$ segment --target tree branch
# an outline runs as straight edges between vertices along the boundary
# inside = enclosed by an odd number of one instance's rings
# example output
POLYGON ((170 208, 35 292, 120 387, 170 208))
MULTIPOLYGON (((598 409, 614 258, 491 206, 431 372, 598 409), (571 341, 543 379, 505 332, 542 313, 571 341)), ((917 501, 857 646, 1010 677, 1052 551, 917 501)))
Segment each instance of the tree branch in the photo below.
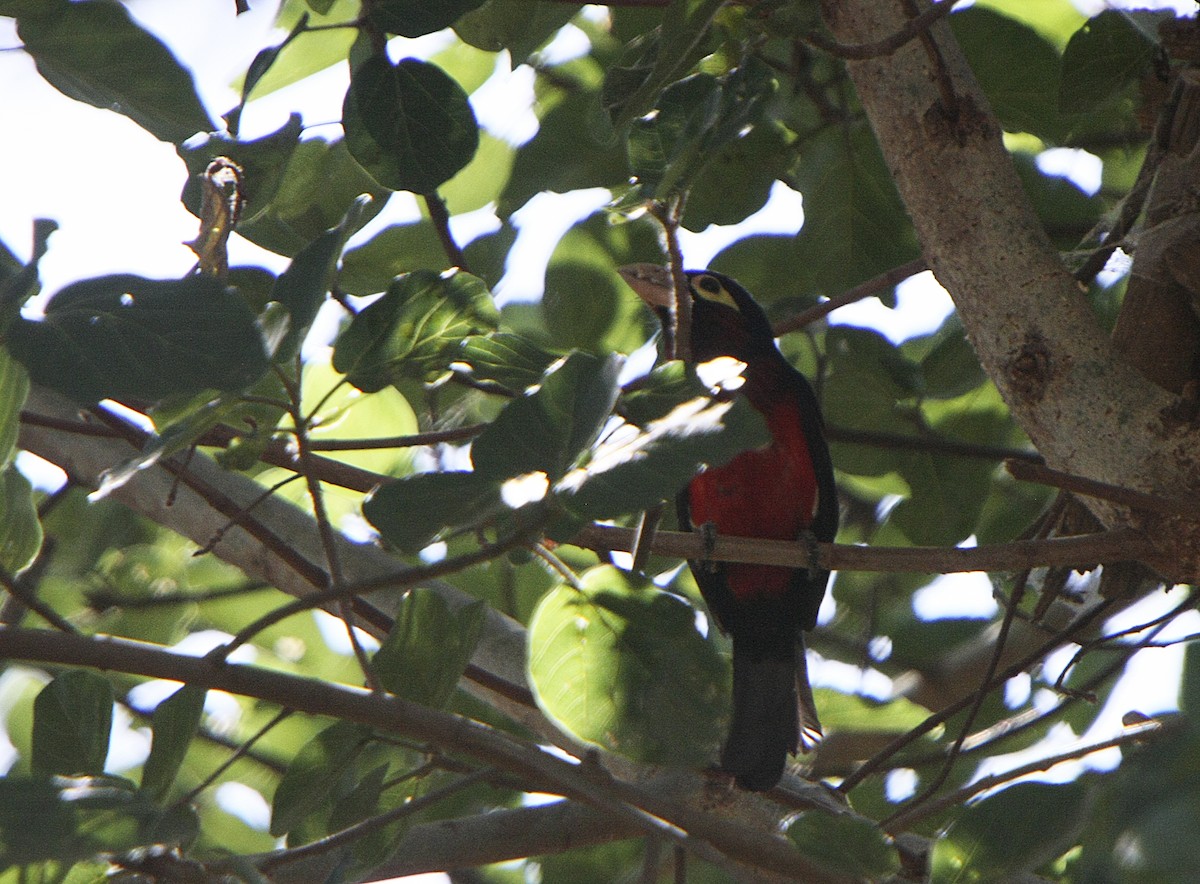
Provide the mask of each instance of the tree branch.
MULTIPOLYGON (((1200 462, 1200 433, 1183 422, 1167 421, 1174 400, 1120 359, 1035 214, 1001 138, 1002 132, 945 22, 937 22, 927 33, 938 49, 936 63, 922 47, 911 43, 886 56, 848 62, 848 69, 918 234, 931 269, 953 298, 973 346, 1015 417, 1051 467, 1113 485, 1158 494, 1195 487, 1192 464, 1200 462)), ((869 0, 825 1, 822 6, 829 28, 840 42, 863 43, 894 33, 907 24, 900 5, 869 0)), ((1161 557, 1179 583, 1200 573, 1200 526, 1188 521, 1161 525, 1153 522, 1156 539, 1170 554, 1161 557)), ((1108 526, 1122 524, 1128 513, 1110 504, 1092 503, 1098 517, 1108 526)))
POLYGON ((888 831, 902 831, 951 807, 962 804, 981 793, 1028 775, 1048 770, 1061 763, 1080 760, 1089 755, 1108 749, 1140 744, 1178 730, 1183 723, 1181 718, 1166 721, 1154 720, 1128 727, 1121 733, 1107 739, 1093 743, 1078 741, 1069 749, 1025 764, 1004 772, 983 777, 936 800, 910 808, 894 816, 888 823, 888 831))
POLYGON ((958 0, 940 0, 885 38, 871 42, 850 44, 830 40, 817 32, 810 33, 803 39, 810 45, 843 59, 869 59, 892 53, 909 42, 925 33, 931 26, 949 13, 958 0))
POLYGON ((803 328, 810 324, 819 320, 835 310, 874 295, 883 290, 894 287, 906 279, 927 269, 924 258, 918 258, 885 272, 819 304, 805 310, 774 325, 773 330, 777 337, 803 328))
MULTIPOLYGON (((1153 554, 1154 546, 1145 536, 1131 529, 1119 529, 1109 532, 1043 540, 1029 540, 975 547, 870 547, 820 543, 818 562, 823 569, 883 572, 954 573, 981 571, 1015 571, 1048 566, 1091 567, 1100 562, 1134 561, 1153 554)), ((805 567, 809 565, 809 546, 802 542, 718 536, 706 557, 712 560, 805 567)), ((613 526, 593 525, 582 528, 570 543, 587 548, 614 551, 631 551, 634 531, 613 526)), ((658 531, 652 549, 661 554, 694 559, 706 558, 705 540, 695 533, 658 531)))
MULTIPOLYGON (((214 528, 258 499, 263 487, 246 476, 223 470, 208 457, 198 452, 191 460, 173 505, 167 503, 176 479, 168 461, 143 470, 111 494, 125 506, 203 547, 210 541, 214 528)), ((212 552, 244 572, 250 580, 261 581, 299 598, 324 585, 323 571, 311 563, 321 560, 321 542, 311 516, 285 500, 273 496, 256 505, 251 516, 228 530, 212 552)), ((556 729, 536 710, 512 696, 527 695, 525 676, 525 632, 518 623, 489 607, 480 642, 471 660, 468 687, 509 716, 547 739, 562 740, 556 729)), ((138 448, 120 439, 76 435, 25 424, 20 433, 20 446, 61 467, 82 486, 96 488, 105 470, 128 459, 138 448)), ((347 582, 357 584, 395 574, 405 565, 372 544, 355 544, 341 536, 337 537, 347 582)), ((35 385, 30 392, 28 409, 59 421, 78 420, 78 407, 55 394, 35 385)), ((370 611, 359 608, 360 616, 372 615, 365 628, 379 636, 387 631, 397 594, 383 590, 368 597, 370 611)), ((424 581, 455 607, 474 601, 468 594, 439 581, 424 581)))
POLYGON ((496 768, 516 774, 536 788, 581 800, 631 823, 639 829, 671 838, 720 866, 733 862, 811 882, 844 881, 809 863, 797 850, 767 831, 741 825, 727 815, 692 809, 674 799, 663 785, 639 787, 614 778, 593 760, 577 765, 484 724, 387 695, 246 665, 222 663, 172 652, 153 645, 116 638, 73 636, 47 630, 0 629, 0 659, 78 666, 171 680, 246 696, 308 714, 329 716, 460 752, 496 768))

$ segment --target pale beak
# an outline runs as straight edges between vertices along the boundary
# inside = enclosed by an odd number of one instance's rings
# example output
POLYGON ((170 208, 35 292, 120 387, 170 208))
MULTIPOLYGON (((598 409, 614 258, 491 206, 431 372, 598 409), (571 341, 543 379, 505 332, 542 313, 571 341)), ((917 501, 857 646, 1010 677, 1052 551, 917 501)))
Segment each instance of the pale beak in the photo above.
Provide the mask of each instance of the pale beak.
POLYGON ((617 272, 637 295, 651 308, 657 310, 672 310, 675 304, 674 287, 670 270, 664 266, 648 263, 637 263, 619 267, 617 272))

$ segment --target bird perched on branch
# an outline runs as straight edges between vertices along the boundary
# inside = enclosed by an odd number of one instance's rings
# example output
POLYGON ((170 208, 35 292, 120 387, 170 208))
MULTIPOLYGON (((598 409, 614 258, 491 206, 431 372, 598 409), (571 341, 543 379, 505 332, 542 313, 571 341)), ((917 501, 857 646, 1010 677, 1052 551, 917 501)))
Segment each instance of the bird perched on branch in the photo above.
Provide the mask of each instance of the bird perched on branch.
MULTIPOLYGON (((765 312, 739 283, 712 270, 685 272, 691 311, 689 360, 697 364, 728 356, 745 364, 740 392, 765 419, 772 439, 766 447, 741 452, 727 464, 700 471, 676 498, 681 527, 730 536, 832 542, 837 530, 838 514, 835 481, 818 404, 810 384, 779 352, 765 312)), ((813 629, 830 574, 826 570, 698 560, 688 562, 705 601, 720 627, 731 637, 733 653, 733 718, 720 763, 743 789, 762 791, 777 785, 789 753, 811 749, 823 736, 807 675, 803 631, 813 629)), ((673 322, 675 297, 670 275, 656 265, 632 265, 619 272, 666 325, 673 322)))

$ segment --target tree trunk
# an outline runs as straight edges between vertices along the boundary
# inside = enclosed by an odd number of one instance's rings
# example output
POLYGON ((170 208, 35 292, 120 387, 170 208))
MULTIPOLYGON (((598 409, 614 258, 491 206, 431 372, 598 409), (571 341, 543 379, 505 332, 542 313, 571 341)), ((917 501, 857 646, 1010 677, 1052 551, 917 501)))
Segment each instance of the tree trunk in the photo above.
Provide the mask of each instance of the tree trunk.
MULTIPOLYGON (((929 267, 952 296, 974 348, 1018 422, 1053 468, 1114 484, 1168 496, 1200 487, 1200 439, 1190 424, 1175 418, 1176 399, 1141 375, 1119 356, 1037 219, 1002 141, 1002 132, 944 19, 927 34, 884 56, 848 63, 848 69, 919 236, 929 267)), ((1151 565, 1171 579, 1185 581, 1200 573, 1200 526, 1181 518, 1148 516, 1089 501, 1096 515, 1109 527, 1125 523, 1148 531, 1161 552, 1151 565)), ((823 7, 827 24, 840 42, 861 43, 881 39, 905 25, 904 4, 874 0, 825 0, 823 7)))

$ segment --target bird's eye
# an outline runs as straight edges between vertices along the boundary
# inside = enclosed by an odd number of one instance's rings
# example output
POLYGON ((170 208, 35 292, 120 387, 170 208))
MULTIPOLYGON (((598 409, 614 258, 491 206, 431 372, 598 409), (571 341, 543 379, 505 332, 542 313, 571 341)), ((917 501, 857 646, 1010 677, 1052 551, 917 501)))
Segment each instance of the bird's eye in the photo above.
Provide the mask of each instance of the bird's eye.
POLYGON ((694 277, 692 281, 692 289, 695 295, 699 298, 726 306, 735 310, 739 310, 737 302, 718 278, 708 274, 701 274, 694 277))

